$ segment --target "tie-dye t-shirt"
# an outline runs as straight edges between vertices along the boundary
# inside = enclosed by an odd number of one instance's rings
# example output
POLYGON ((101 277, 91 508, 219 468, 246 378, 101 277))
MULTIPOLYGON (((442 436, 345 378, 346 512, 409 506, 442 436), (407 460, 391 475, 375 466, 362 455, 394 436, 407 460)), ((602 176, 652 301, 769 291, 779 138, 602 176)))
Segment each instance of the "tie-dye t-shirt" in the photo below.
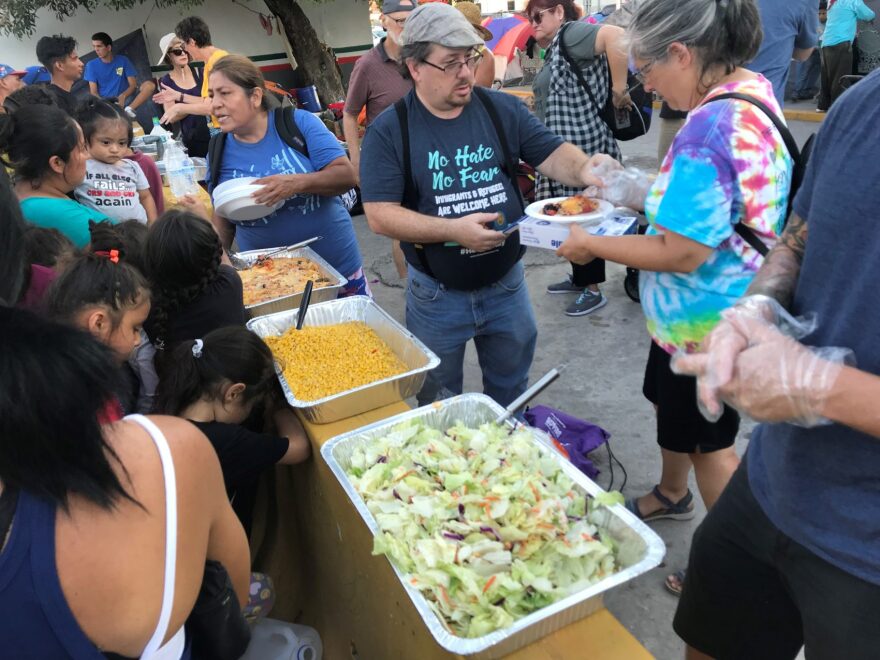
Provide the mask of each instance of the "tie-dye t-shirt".
POLYGON ((650 223, 648 234, 676 233, 714 249, 707 260, 691 273, 655 272, 643 271, 640 275, 640 294, 649 332, 655 342, 669 353, 695 348, 720 319, 721 312, 743 295, 763 258, 734 231, 735 224, 742 221, 769 245, 774 242, 784 222, 792 171, 792 161, 781 137, 769 118, 759 109, 744 101, 730 99, 707 103, 713 96, 728 92, 739 92, 756 97, 782 116, 770 83, 761 75, 755 80, 731 83, 712 89, 702 105, 692 110, 663 161, 657 180, 649 192, 644 210, 650 223))

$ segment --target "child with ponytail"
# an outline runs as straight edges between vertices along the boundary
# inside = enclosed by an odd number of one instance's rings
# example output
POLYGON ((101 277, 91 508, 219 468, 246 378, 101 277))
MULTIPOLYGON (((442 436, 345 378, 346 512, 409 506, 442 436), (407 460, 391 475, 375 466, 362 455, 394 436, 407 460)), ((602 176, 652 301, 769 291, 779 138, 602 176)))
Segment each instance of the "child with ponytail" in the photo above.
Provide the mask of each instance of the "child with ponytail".
POLYGON ((144 265, 153 293, 153 308, 146 324, 146 331, 158 351, 157 360, 164 359, 177 343, 203 337, 212 330, 231 325, 245 326, 247 318, 244 307, 241 279, 225 257, 219 238, 210 222, 188 211, 176 209, 165 212, 148 230, 143 256, 144 265))
POLYGON ((90 247, 82 254, 74 258, 67 267, 48 288, 45 299, 45 311, 51 319, 88 331, 97 339, 112 349, 125 375, 123 381, 126 386, 116 394, 122 413, 134 412, 140 391, 146 388, 140 373, 129 366, 129 361, 143 342, 142 328, 151 308, 150 290, 146 278, 127 259, 127 254, 120 232, 107 221, 90 224, 91 240, 90 247))
POLYGON ((202 338, 179 343, 161 363, 155 412, 182 417, 194 423, 209 439, 217 452, 228 494, 245 529, 249 531, 257 479, 262 472, 276 464, 295 464, 306 460, 310 453, 310 446, 301 425, 291 409, 275 394, 278 388, 271 351, 261 338, 239 325, 212 330, 202 338), (267 421, 274 433, 258 433, 241 426, 259 404, 265 404, 267 421))

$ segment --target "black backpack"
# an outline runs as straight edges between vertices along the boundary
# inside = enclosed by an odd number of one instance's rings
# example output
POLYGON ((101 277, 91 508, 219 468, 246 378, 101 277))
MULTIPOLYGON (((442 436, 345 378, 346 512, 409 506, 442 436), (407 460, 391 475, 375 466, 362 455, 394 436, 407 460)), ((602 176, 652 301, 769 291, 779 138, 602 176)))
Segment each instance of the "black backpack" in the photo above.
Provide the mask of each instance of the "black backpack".
MULTIPOLYGON (((295 107, 278 107, 273 110, 276 129, 281 139, 289 146, 308 158, 309 154, 308 147, 304 137, 294 119, 295 107)), ((212 192, 217 183, 226 140, 226 133, 220 133, 211 137, 208 148, 208 161, 210 168, 210 183, 209 192, 212 192)))
POLYGON ((568 52, 564 40, 564 28, 557 41, 561 55, 566 61, 587 93, 593 105, 599 112, 600 118, 606 123, 615 139, 621 141, 628 141, 646 135, 650 128, 653 109, 653 94, 646 92, 643 86, 633 73, 628 71, 627 76, 627 89, 633 104, 631 108, 618 111, 613 104, 612 97, 610 67, 606 64, 608 70, 609 84, 608 96, 603 105, 598 102, 592 90, 585 79, 582 71, 568 52), (625 121, 618 121, 617 112, 626 113, 625 121))
MULTIPOLYGON (((472 91, 475 99, 486 111, 495 131, 502 149, 503 162, 501 167, 502 173, 512 182, 520 203, 520 212, 523 212, 526 206, 522 191, 518 183, 518 173, 519 159, 514 157, 504 131, 501 119, 488 93, 484 89, 474 86, 472 91)), ((401 206, 417 212, 419 200, 413 177, 411 159, 408 114, 405 95, 393 105, 398 119, 401 133, 404 182, 401 206)), ((408 242, 401 241, 401 248, 410 264, 419 264, 421 270, 431 277, 437 279, 428 262, 424 246, 408 242)), ((525 251, 524 247, 520 246, 519 259, 525 251)))
MULTIPOLYGON (((799 149, 793 136, 785 124, 772 109, 760 100, 750 95, 736 92, 722 93, 710 99, 706 103, 727 99, 733 99, 745 101, 760 109, 772 122, 781 136, 793 162, 792 180, 783 228, 787 222, 792 210, 794 198, 802 183, 807 165, 812 151, 815 133, 808 138, 803 148, 799 149)), ((763 256, 768 255, 769 249, 750 228, 740 222, 735 227, 735 231, 753 248, 763 256)))

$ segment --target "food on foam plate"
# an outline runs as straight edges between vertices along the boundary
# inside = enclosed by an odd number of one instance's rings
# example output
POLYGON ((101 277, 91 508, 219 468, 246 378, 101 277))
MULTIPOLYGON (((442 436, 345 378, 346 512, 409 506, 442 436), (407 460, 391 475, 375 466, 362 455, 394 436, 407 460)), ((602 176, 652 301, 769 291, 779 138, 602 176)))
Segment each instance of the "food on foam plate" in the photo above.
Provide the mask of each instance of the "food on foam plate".
POLYGON ((513 624, 516 620, 582 589, 618 571, 617 543, 597 525, 600 506, 624 502, 619 493, 606 493, 593 499, 578 490, 553 456, 541 451, 530 430, 521 426, 516 430, 490 423, 471 429, 459 423, 443 432, 412 420, 397 427, 386 436, 354 450, 348 470, 352 483, 376 519, 380 532, 374 537, 374 554, 385 554, 405 576, 410 585, 421 592, 447 629, 461 637, 479 637, 513 624))
POLYGON ((571 216, 588 214, 596 211, 599 207, 598 201, 583 195, 575 195, 565 199, 560 202, 556 202, 545 204, 543 208, 543 214, 552 216, 556 215, 567 216, 571 216))
POLYGON ((243 296, 246 307, 284 296, 302 292, 308 280, 313 281, 316 289, 331 283, 317 264, 307 258, 279 257, 260 258, 248 269, 239 271, 243 286, 243 296))
POLYGON ((408 368, 368 325, 358 320, 338 324, 315 326, 304 326, 300 331, 293 327, 280 336, 263 337, 281 367, 285 380, 296 398, 302 401, 314 401, 377 381, 404 373, 408 368))

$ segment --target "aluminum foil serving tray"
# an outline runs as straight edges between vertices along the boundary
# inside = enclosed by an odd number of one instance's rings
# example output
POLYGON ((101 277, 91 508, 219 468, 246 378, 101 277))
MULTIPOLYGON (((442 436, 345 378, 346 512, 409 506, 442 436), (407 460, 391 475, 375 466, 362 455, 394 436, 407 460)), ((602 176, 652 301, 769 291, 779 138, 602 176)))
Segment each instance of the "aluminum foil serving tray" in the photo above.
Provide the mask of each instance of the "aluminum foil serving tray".
MULTIPOLYGON (((414 396, 421 389, 428 371, 439 365, 440 359, 411 333, 377 305, 371 298, 364 296, 352 296, 309 306, 304 325, 309 326, 329 325, 350 321, 362 321, 372 328, 406 366, 407 370, 403 373, 313 401, 298 400, 276 362, 276 372, 289 405, 301 410, 306 419, 314 423, 327 423, 343 419, 414 396)), ((294 309, 254 318, 246 326, 261 337, 276 336, 295 326, 298 311, 294 309)))
MULTIPOLYGON (((454 654, 475 656, 481 660, 500 658, 592 613, 601 607, 603 594, 659 565, 665 555, 665 544, 655 533, 622 506, 603 509, 605 520, 600 524, 620 545, 618 558, 622 565, 621 570, 586 588, 516 621, 513 625, 477 638, 464 638, 452 634, 429 606, 419 591, 409 585, 405 575, 392 566, 400 581, 429 630, 439 645, 454 654)), ((321 454, 374 536, 380 530, 367 506, 350 481, 347 473, 353 450, 385 435, 401 422, 415 420, 444 431, 458 422, 474 427, 494 420, 504 409, 484 394, 465 394, 404 413, 333 438, 322 447, 321 454)), ((602 492, 601 488, 557 452, 546 434, 533 429, 535 440, 541 451, 554 457, 575 485, 574 489, 591 496, 602 492)))
MULTIPOLYGON (((329 283, 317 286, 313 289, 311 304, 322 302, 335 299, 347 280, 316 252, 308 247, 279 252, 272 255, 272 258, 305 258, 315 263, 329 283)), ((250 305, 245 308, 250 318, 282 311, 298 308, 302 297, 302 291, 250 305)), ((236 256, 252 265, 261 255, 277 248, 267 248, 259 250, 254 250, 237 253, 236 256)))

